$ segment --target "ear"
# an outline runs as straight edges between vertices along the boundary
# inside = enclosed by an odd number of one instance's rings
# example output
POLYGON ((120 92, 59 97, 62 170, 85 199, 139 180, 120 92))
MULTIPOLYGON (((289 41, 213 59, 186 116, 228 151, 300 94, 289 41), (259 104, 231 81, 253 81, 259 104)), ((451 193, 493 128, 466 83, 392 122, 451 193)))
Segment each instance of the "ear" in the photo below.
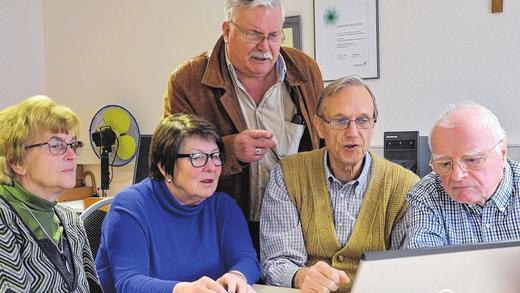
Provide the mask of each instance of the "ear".
POLYGON ((503 162, 504 166, 507 159, 507 138, 504 138, 502 143, 500 144, 502 145, 501 148, 500 152, 501 158, 503 162))
POLYGON ((27 171, 25 167, 19 164, 10 164, 11 169, 18 175, 21 176, 25 176, 27 173, 27 171))
POLYGON ((222 22, 222 33, 224 40, 225 43, 227 43, 229 38, 230 30, 230 22, 226 20, 222 22))
POLYGON ((161 164, 157 164, 157 166, 164 178, 167 178, 168 177, 166 172, 162 165, 161 164))
POLYGON ((320 139, 324 139, 323 125, 321 119, 318 115, 314 115, 313 120, 314 118, 314 124, 316 127, 317 133, 320 138, 320 139))

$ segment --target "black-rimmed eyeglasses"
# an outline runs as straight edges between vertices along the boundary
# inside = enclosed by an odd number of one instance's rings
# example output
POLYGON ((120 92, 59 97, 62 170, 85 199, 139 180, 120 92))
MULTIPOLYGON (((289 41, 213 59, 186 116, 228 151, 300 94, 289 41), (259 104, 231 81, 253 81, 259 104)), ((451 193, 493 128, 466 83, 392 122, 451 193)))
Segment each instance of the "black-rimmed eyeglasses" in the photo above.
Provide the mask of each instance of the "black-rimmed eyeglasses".
POLYGON ((228 23, 232 24, 238 28, 241 32, 245 34, 246 38, 246 41, 253 43, 260 43, 267 39, 269 43, 274 44, 281 44, 284 40, 285 38, 283 34, 283 31, 275 32, 270 33, 266 36, 262 33, 250 30, 249 31, 244 29, 233 21, 231 19, 228 23))
POLYGON ((320 115, 317 116, 319 117, 329 124, 330 128, 333 129, 338 130, 342 130, 346 129, 350 126, 350 122, 353 121, 359 130, 360 129, 369 129, 374 127, 377 120, 374 118, 365 117, 361 117, 353 119, 343 118, 345 117, 331 119, 329 120, 324 117, 320 115))
POLYGON ((77 141, 69 143, 67 143, 64 141, 57 139, 53 138, 48 141, 49 142, 40 143, 29 145, 24 148, 25 150, 46 145, 48 146, 50 152, 54 155, 62 155, 67 151, 67 147, 69 147, 74 151, 76 155, 80 154, 84 145, 85 144, 81 141, 77 141))
POLYGON ((200 152, 196 152, 198 153, 186 154, 177 154, 176 158, 189 158, 190 162, 191 163, 193 167, 200 168, 204 167, 207 163, 210 157, 212 161, 215 166, 221 166, 224 164, 226 155, 225 154, 225 153, 220 152, 206 153, 200 152))

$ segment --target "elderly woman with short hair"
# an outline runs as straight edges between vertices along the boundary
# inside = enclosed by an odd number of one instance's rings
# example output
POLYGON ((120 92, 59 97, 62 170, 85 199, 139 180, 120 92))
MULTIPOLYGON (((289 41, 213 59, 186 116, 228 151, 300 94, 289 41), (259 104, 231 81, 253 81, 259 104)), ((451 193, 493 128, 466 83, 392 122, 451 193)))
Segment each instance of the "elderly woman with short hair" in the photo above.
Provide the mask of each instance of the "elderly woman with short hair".
POLYGON ((86 233, 78 216, 75 212, 56 204, 56 199, 62 192, 75 186, 76 164, 77 154, 84 144, 76 139, 79 134, 79 119, 69 108, 57 105, 48 97, 36 96, 0 111, 0 292, 92 292, 100 289, 86 233))
POLYGON ((245 293, 254 291, 250 285, 259 279, 260 269, 243 214, 233 199, 225 193, 215 192, 225 159, 223 143, 214 126, 203 119, 191 114, 177 114, 163 119, 155 131, 151 142, 149 158, 151 177, 123 191, 117 195, 103 224, 101 245, 96 260, 101 283, 105 292, 194 292, 245 293))

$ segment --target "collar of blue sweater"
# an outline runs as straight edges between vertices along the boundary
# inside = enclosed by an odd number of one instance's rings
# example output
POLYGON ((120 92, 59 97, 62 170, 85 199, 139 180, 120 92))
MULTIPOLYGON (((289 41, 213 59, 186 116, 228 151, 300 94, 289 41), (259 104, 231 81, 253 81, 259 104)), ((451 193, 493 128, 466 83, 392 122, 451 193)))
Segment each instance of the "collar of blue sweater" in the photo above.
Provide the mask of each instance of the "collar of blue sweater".
POLYGON ((184 205, 177 200, 168 189, 165 182, 161 180, 153 179, 146 179, 151 180, 153 196, 155 196, 160 204, 164 209, 173 213, 179 216, 183 216, 187 217, 192 216, 199 213, 208 202, 212 200, 215 195, 215 193, 208 198, 196 205, 184 205))

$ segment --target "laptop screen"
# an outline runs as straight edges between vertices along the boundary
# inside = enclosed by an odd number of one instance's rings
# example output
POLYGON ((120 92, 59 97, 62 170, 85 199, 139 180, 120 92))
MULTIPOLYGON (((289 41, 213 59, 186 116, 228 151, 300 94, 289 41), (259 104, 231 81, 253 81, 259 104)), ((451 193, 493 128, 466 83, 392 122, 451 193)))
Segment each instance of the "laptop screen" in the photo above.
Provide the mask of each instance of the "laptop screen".
POLYGON ((520 241, 507 241, 501 242, 487 243, 408 250, 401 250, 363 253, 351 293, 373 293, 377 292, 394 293, 467 293, 516 293, 520 292, 520 241))
POLYGON ((152 135, 146 134, 140 136, 139 143, 139 147, 137 157, 134 168, 134 172, 133 185, 140 182, 148 177, 149 177, 148 157, 151 140, 152 135))

